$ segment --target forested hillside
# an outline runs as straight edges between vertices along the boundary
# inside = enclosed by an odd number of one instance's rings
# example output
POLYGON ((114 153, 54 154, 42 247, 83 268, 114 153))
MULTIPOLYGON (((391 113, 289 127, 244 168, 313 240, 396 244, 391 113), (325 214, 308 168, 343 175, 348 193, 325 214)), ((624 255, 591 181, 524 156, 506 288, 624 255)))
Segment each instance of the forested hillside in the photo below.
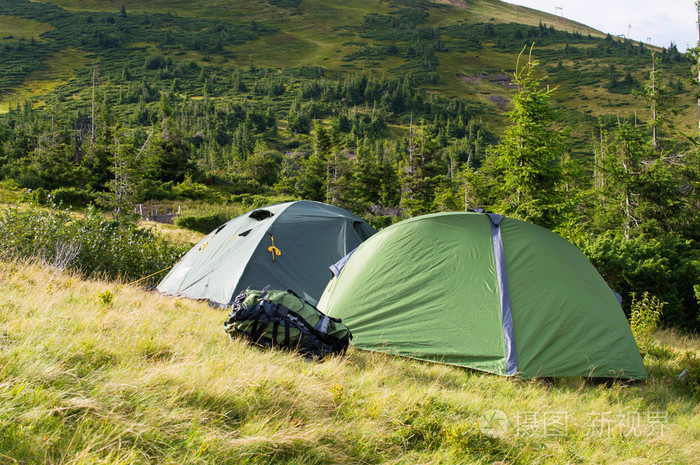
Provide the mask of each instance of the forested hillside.
POLYGON ((661 49, 610 36, 569 21, 493 0, 458 1, 398 0, 336 2, 321 0, 216 1, 4 0, 0 4, 0 177, 7 195, 50 205, 53 201, 80 208, 93 204, 105 212, 132 212, 134 204, 154 201, 165 204, 206 202, 225 213, 228 203, 249 205, 290 198, 319 200, 345 207, 381 227, 404 218, 434 211, 485 208, 528 220, 557 231, 580 246, 629 306, 633 295, 648 292, 664 301, 663 320, 668 324, 694 329, 699 328, 698 166, 695 57, 680 53, 673 44, 661 49))

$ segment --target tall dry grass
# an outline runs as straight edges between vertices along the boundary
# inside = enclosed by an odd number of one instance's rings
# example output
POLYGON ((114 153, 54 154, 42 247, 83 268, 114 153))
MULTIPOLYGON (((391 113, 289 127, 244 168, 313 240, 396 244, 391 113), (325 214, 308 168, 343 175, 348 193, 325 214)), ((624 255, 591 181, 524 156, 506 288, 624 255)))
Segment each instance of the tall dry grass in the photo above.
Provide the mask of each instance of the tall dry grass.
POLYGON ((663 331, 659 336, 658 353, 646 355, 652 378, 648 385, 586 385, 569 380, 550 385, 537 381, 520 381, 434 364, 423 363, 351 349, 346 357, 332 357, 319 364, 281 351, 263 351, 227 337, 222 329, 225 313, 198 302, 174 299, 105 281, 86 281, 68 273, 37 266, 0 262, 0 463, 183 463, 388 464, 491 463, 696 463, 700 441, 700 396, 692 388, 697 379, 677 380, 678 372, 700 354, 698 340, 663 331), (491 422, 493 410, 503 411, 506 421, 491 422))

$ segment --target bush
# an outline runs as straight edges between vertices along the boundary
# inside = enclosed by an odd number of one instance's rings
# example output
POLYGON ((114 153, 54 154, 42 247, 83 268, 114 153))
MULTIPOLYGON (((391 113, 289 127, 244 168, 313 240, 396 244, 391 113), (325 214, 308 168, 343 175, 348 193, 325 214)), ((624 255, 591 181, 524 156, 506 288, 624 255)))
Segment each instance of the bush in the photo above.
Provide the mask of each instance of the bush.
POLYGON ((371 226, 377 230, 383 229, 393 224, 396 220, 396 218, 391 216, 385 215, 376 215, 372 214, 372 215, 367 216, 367 223, 371 226))
POLYGON ((178 226, 206 234, 212 231, 230 219, 228 216, 220 212, 203 215, 184 215, 176 218, 175 223, 178 226))
POLYGON ((153 56, 149 56, 145 59, 144 68, 151 70, 161 69, 167 67, 170 63, 168 59, 161 55, 155 55, 153 56))
POLYGON ((199 200, 222 201, 223 199, 220 193, 213 190, 203 184, 191 181, 191 176, 187 175, 184 181, 175 185, 172 189, 172 194, 178 198, 187 199, 199 200))
POLYGON ((42 187, 40 187, 30 191, 31 193, 30 197, 31 201, 41 205, 47 205, 49 202, 49 192, 42 187))
POLYGON ((692 257, 695 252, 692 242, 673 237, 658 238, 638 237, 626 240, 623 236, 607 233, 582 244, 582 250, 596 267, 611 288, 623 296, 623 307, 629 316, 633 294, 642 295, 647 292, 665 303, 662 323, 691 330, 700 328, 700 314, 693 288, 700 278, 700 263, 692 257))
POLYGON ((294 8, 298 7, 301 0, 268 0, 270 4, 285 8, 294 8))
POLYGON ((52 191, 41 187, 31 191, 31 200, 37 204, 52 207, 56 205, 70 206, 80 208, 84 208, 98 200, 99 194, 81 188, 71 187, 61 187, 52 191))
POLYGON ((172 182, 163 183, 159 181, 150 179, 143 179, 138 185, 136 189, 136 201, 143 202, 150 200, 157 200, 170 199, 173 197, 172 190, 172 182))
POLYGON ((86 207, 95 201, 94 195, 90 192, 84 189, 73 187, 61 187, 51 192, 51 197, 53 197, 53 202, 60 205, 68 205, 81 208, 86 207))
POLYGON ((244 210, 260 208, 270 205, 298 200, 292 197, 284 195, 274 196, 267 195, 249 194, 245 194, 231 195, 231 201, 235 203, 239 203, 244 210))
POLYGON ((637 343, 640 348, 646 348, 652 344, 652 337, 658 328, 663 309, 664 303, 660 302, 658 298, 645 293, 639 300, 633 292, 632 299, 630 317, 630 323, 633 334, 637 343))
MULTIPOLYGON (((187 247, 174 244, 150 231, 137 229, 136 224, 127 220, 107 221, 92 208, 88 209, 86 216, 82 218, 74 218, 66 211, 54 207, 46 209, 34 208, 22 209, 11 207, 0 210, 0 258, 7 260, 35 260, 64 269, 74 270, 86 276, 97 276, 128 281, 133 281, 171 267, 187 247)), ((158 274, 143 281, 147 284, 154 284, 162 277, 158 274)))

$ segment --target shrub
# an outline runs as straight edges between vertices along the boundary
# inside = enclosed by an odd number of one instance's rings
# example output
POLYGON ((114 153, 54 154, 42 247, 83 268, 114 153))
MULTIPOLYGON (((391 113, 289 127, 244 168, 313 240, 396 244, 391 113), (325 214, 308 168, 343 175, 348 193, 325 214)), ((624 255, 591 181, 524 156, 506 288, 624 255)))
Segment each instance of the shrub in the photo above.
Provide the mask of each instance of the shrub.
POLYGON ((203 215, 185 215, 177 217, 175 221, 175 224, 180 227, 207 234, 229 220, 228 216, 220 212, 203 215))
POLYGON ((268 205, 293 201, 297 200, 292 197, 283 195, 277 196, 250 194, 240 194, 238 195, 232 195, 231 198, 232 202, 240 204, 244 209, 252 209, 261 208, 268 205))
POLYGON ((61 187, 51 192, 54 203, 61 205, 69 205, 75 207, 85 207, 94 202, 95 198, 92 193, 84 189, 73 187, 61 187))
POLYGON ((223 199, 220 193, 208 188, 206 185, 192 181, 190 176, 187 175, 184 181, 175 185, 172 189, 172 192, 176 197, 186 199, 193 199, 217 201, 222 201, 223 199))
POLYGON ((301 0, 268 0, 270 4, 285 8, 294 8, 298 7, 301 0))
POLYGON ((114 292, 113 294, 111 290, 108 289, 103 292, 99 293, 97 297, 97 302, 100 306, 104 307, 108 307, 111 306, 114 300, 114 292))
MULTIPOLYGON (((34 259, 59 268, 74 270, 86 276, 99 276, 127 281, 133 281, 170 267, 185 250, 185 246, 174 244, 150 231, 137 229, 136 224, 126 219, 108 221, 90 207, 84 218, 74 218, 66 211, 55 207, 43 209, 32 207, 24 209, 10 207, 0 210, 0 258, 8 260, 16 259, 23 260, 34 259)), ((144 280, 144 284, 154 284, 160 276, 153 276, 144 280)))
POLYGON ((367 223, 377 230, 380 230, 389 226, 397 219, 393 216, 383 215, 376 215, 372 214, 372 215, 367 216, 367 223))
POLYGON ((146 57, 144 65, 145 69, 154 70, 164 68, 171 64, 168 59, 161 55, 155 55, 146 57))
POLYGON ((694 250, 692 242, 669 236, 660 239, 644 237, 638 237, 627 240, 623 236, 607 233, 582 244, 582 250, 596 267, 611 288, 623 296, 623 306, 629 316, 633 294, 642 295, 647 291, 665 303, 661 323, 693 330, 700 328, 698 303, 694 295, 693 286, 700 278, 700 265, 693 257, 694 250))
POLYGON ((172 192, 172 182, 163 183, 159 181, 150 179, 144 179, 137 185, 135 199, 140 202, 144 202, 150 200, 158 200, 169 199, 173 197, 172 192))
POLYGON ((637 295, 633 293, 630 314, 630 323, 633 334, 640 348, 645 349, 652 344, 652 336, 658 329, 664 304, 656 296, 650 296, 648 292, 645 292, 640 299, 637 299, 637 295))

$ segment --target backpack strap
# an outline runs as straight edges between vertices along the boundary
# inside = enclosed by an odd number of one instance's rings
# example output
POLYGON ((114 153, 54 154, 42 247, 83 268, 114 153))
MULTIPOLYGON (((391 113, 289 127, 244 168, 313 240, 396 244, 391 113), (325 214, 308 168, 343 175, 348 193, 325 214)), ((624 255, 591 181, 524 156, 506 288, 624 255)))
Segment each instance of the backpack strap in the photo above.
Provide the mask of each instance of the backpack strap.
POLYGON ((280 320, 276 318, 274 321, 273 325, 272 336, 271 345, 274 346, 277 339, 280 320))
POLYGON ((260 324, 261 315, 259 312, 254 318, 253 326, 250 334, 250 338, 254 341, 258 341, 262 334, 263 330, 265 326, 264 324, 260 324))

